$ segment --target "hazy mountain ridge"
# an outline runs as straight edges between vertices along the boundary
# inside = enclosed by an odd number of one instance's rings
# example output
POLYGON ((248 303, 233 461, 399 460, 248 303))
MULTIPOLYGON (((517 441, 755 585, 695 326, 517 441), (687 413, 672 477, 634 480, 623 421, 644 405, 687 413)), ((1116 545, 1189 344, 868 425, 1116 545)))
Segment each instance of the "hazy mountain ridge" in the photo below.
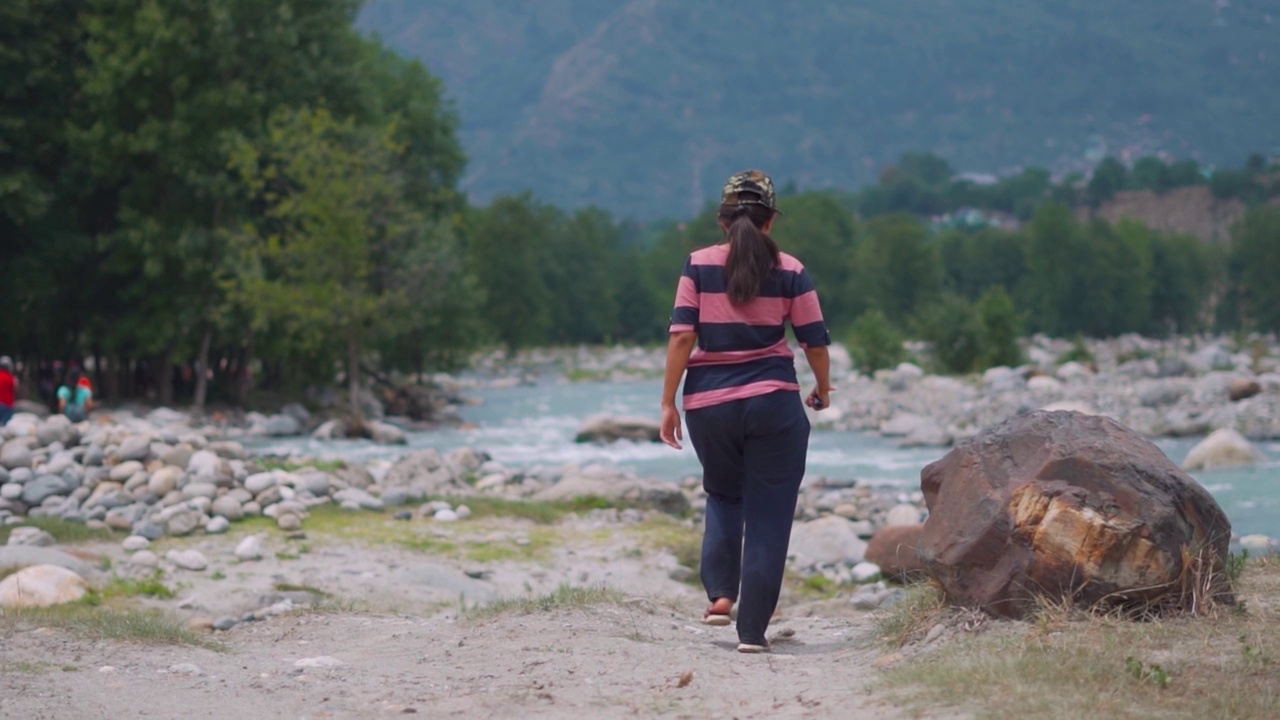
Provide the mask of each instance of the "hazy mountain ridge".
POLYGON ((359 21, 401 51, 422 58, 457 100, 470 164, 464 187, 479 202, 499 193, 531 188, 543 199, 570 207, 594 203, 636 217, 689 214, 715 192, 723 175, 756 164, 803 187, 854 187, 874 179, 880 167, 906 150, 938 151, 963 170, 990 171, 1025 164, 1081 166, 1102 152, 1165 150, 1214 162, 1238 164, 1247 152, 1280 146, 1280 92, 1280 15, 1264 0, 1215 3, 1210 0, 1072 0, 1060 3, 1012 4, 983 0, 921 4, 886 0, 805 6, 802 11, 746 0, 727 12, 704 0, 544 0, 538 3, 372 0, 359 21))

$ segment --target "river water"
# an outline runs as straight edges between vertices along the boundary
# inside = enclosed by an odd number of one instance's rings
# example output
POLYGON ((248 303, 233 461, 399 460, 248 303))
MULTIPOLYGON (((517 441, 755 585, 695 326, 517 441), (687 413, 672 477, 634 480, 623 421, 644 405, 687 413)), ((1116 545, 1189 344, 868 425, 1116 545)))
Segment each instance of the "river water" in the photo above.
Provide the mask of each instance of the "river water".
MULTIPOLYGON (((573 443, 574 435, 586 417, 600 413, 656 417, 661 385, 659 380, 620 382, 569 382, 549 375, 534 384, 505 388, 487 388, 470 391, 481 403, 463 408, 460 414, 471 427, 409 433, 409 449, 436 448, 444 451, 465 445, 488 451, 494 459, 514 469, 605 462, 634 470, 644 476, 675 481, 700 474, 697 458, 687 442, 681 452, 660 444, 621 442, 606 446, 573 443)), ((808 472, 830 478, 854 478, 878 485, 900 487, 904 494, 918 493, 920 469, 948 452, 938 448, 902 448, 878 435, 852 431, 816 430, 811 435, 808 472)), ((1260 466, 1192 473, 1218 500, 1239 535, 1258 533, 1280 538, 1280 443, 1264 443, 1261 448, 1271 461, 1260 466)), ((377 459, 393 460, 406 451, 404 446, 380 446, 364 441, 323 442, 300 437, 252 444, 253 452, 362 461, 377 459)), ((1162 439, 1155 442, 1175 463, 1181 463, 1197 439, 1162 439)))

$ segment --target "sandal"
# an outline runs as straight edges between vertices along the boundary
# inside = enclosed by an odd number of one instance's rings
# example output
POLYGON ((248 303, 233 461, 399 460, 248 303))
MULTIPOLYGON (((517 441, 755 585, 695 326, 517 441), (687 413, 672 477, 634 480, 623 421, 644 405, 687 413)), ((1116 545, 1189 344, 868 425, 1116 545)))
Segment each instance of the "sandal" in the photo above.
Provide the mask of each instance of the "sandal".
POLYGON ((768 644, 760 645, 761 644, 739 643, 736 650, 740 653, 749 654, 765 653, 770 651, 770 648, 768 644))
POLYGON ((718 598, 708 606, 702 621, 704 625, 716 626, 727 626, 731 624, 731 618, 732 602, 725 598, 718 598), (729 607, 723 612, 717 612, 717 605, 723 607, 723 603, 727 603, 729 607))

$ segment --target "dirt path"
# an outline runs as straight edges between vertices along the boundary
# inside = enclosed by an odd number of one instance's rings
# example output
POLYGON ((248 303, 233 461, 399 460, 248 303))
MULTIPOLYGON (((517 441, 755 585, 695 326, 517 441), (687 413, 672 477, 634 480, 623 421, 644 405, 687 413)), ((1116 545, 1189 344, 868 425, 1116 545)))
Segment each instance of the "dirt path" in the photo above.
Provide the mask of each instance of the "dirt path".
POLYGON ((866 621, 858 618, 798 618, 776 622, 774 628, 795 631, 793 642, 777 642, 773 654, 746 657, 735 652, 733 631, 690 624, 690 617, 650 600, 512 614, 484 619, 343 614, 301 614, 240 626, 220 636, 226 650, 74 640, 58 631, 33 630, 9 638, 1 654, 8 663, 54 658, 66 666, 41 673, 0 674, 0 718, 360 718, 396 714, 450 717, 876 718, 887 720, 897 715, 867 693, 877 652, 866 621), (681 676, 688 671, 693 677, 681 688, 681 676))

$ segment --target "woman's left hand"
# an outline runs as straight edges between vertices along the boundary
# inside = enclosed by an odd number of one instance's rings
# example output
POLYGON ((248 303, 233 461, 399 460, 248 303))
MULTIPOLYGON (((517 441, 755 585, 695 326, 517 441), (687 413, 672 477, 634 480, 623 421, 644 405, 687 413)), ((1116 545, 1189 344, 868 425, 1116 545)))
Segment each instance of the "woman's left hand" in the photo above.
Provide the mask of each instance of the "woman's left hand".
POLYGON ((660 430, 660 439, 669 446, 679 450, 683 448, 680 442, 683 438, 679 411, 673 406, 663 406, 662 411, 662 416, 660 430))

